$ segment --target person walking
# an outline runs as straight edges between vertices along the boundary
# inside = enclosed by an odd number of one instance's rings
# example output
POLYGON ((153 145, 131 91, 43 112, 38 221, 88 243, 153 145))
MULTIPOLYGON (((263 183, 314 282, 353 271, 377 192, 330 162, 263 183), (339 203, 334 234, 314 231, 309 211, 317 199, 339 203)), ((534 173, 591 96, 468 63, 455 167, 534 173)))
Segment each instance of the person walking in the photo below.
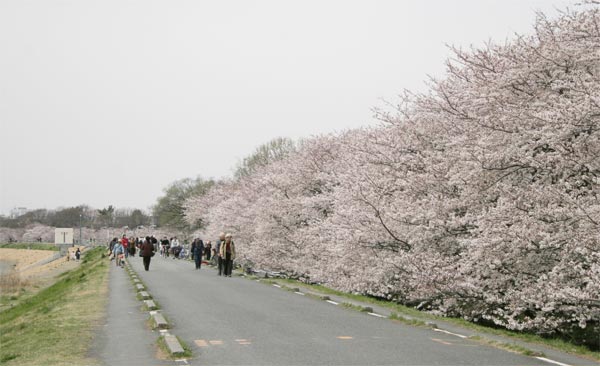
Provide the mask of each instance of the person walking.
POLYGON ((153 235, 151 235, 151 239, 150 241, 153 246, 155 251, 159 250, 158 249, 159 242, 157 238, 153 235))
POLYGON ((113 253, 115 244, 116 244, 118 240, 116 237, 112 239, 109 245, 110 254, 111 253, 113 253))
POLYGON ((117 241, 114 246, 113 252, 116 264, 116 266, 121 266, 121 264, 123 253, 123 247, 120 241, 117 241))
POLYGON ((206 260, 210 262, 211 258, 211 253, 212 245, 210 239, 205 246, 205 249, 204 249, 206 257, 206 260))
POLYGON ((177 259, 179 255, 180 247, 180 243, 177 237, 173 237, 173 238, 171 241, 171 250, 173 255, 173 259, 177 259))
POLYGON ((75 253, 76 260, 79 261, 80 259, 81 252, 79 247, 78 247, 75 253))
POLYGON ((193 245, 192 254, 193 257, 195 261, 195 265, 197 271, 201 268, 202 258, 204 250, 204 244, 202 240, 198 238, 198 239, 195 240, 195 245, 193 245))
POLYGON ((219 239, 216 244, 216 251, 218 270, 218 275, 221 276, 223 271, 223 259, 221 255, 221 250, 220 252, 221 245, 225 240, 225 233, 221 232, 219 238, 219 239))
POLYGON ((223 259, 224 275, 231 278, 233 266, 233 261, 235 258, 236 253, 235 250, 235 246, 230 233, 225 235, 225 241, 221 245, 220 249, 221 253, 221 256, 223 259))
POLYGON ((137 243, 136 242, 136 238, 132 237, 130 237, 129 240, 129 255, 135 257, 136 251, 136 247, 137 243))
POLYGON ((165 235, 161 241, 161 255, 164 257, 168 257, 168 252, 170 244, 170 242, 169 240, 165 235))
POLYGON ((197 243, 198 239, 196 238, 192 241, 190 249, 191 259, 194 260, 195 256, 195 250, 197 243))
POLYGON ((150 261, 151 263, 151 257, 155 255, 154 254, 155 250, 150 237, 146 237, 143 242, 140 249, 140 253, 143 258, 143 262, 145 270, 145 271, 149 271, 150 261))
POLYGON ((125 234, 124 234, 121 239, 121 243, 123 247, 123 250, 125 258, 128 258, 129 254, 129 240, 126 236, 125 234))

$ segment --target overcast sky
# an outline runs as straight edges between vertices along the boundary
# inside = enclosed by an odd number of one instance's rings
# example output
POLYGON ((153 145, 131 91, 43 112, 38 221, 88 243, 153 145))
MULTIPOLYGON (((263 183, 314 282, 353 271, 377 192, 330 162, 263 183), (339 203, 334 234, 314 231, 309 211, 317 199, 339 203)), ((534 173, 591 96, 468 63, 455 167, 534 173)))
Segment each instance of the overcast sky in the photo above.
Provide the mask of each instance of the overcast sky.
POLYGON ((557 0, 365 1, 284 1, 218 0, 170 1, 0 0, 0 213, 8 213, 12 207, 49 208, 88 204, 98 209, 110 205, 148 209, 171 181, 187 177, 221 177, 231 175, 236 163, 261 144, 279 136, 297 138, 374 124, 371 108, 382 105, 381 99, 392 101, 403 89, 424 90, 427 75, 444 76, 444 61, 449 54, 446 44, 461 46, 481 45, 488 40, 502 41, 516 33, 531 32, 536 10, 552 16, 574 2, 557 0))

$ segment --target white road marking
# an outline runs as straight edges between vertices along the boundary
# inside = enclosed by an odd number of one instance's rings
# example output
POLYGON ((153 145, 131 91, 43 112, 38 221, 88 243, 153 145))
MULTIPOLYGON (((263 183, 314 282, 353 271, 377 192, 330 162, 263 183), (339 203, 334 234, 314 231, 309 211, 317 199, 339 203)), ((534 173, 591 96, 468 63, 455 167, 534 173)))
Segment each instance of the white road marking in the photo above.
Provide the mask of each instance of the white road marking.
POLYGON ((277 284, 273 284, 274 287, 281 288, 281 286, 277 284))
POLYGON ((334 301, 330 300, 326 300, 326 302, 327 302, 334 305, 338 305, 338 303, 334 301))
POLYGON ((304 296, 306 294, 299 292, 293 292, 296 294, 304 296))
POLYGON ((571 365, 563 363, 549 359, 542 357, 535 357, 535 358, 540 360, 546 362, 562 366, 571 366, 571 365))
POLYGON ((368 314, 373 316, 381 318, 385 318, 385 316, 375 313, 369 312, 368 314))
POLYGON ((444 330, 435 328, 434 331, 441 332, 447 334, 456 336, 465 339, 469 337, 460 334, 454 333, 444 330))

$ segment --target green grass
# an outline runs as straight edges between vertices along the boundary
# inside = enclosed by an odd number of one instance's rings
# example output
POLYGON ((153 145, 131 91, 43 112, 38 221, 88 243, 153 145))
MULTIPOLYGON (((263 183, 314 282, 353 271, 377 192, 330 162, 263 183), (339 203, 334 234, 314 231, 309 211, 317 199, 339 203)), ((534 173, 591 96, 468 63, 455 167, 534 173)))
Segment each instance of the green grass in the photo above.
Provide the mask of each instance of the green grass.
POLYGON ((341 303, 339 305, 347 309, 358 311, 362 311, 363 308, 361 306, 355 305, 351 303, 345 302, 341 303))
POLYGON ((58 251, 59 247, 54 244, 42 243, 13 243, 9 244, 0 244, 0 248, 13 249, 22 249, 43 250, 58 251))
POLYGON ((106 301, 108 270, 108 264, 102 260, 103 248, 87 252, 79 266, 61 277, 53 285, 22 301, 17 305, 0 312, 0 364, 8 366, 13 365, 51 365, 96 364, 95 360, 89 359, 86 354, 93 337, 93 331, 103 315, 106 301))
MULTIPOLYGON (((493 328, 478 324, 459 318, 453 318, 437 316, 402 305, 392 302, 363 295, 347 293, 329 288, 322 285, 308 284, 292 279, 264 279, 260 283, 273 284, 286 284, 289 286, 302 286, 312 290, 312 291, 327 295, 333 295, 355 301, 371 304, 389 309, 392 313, 396 313, 398 317, 405 315, 416 318, 419 318, 418 322, 425 324, 424 320, 439 321, 443 321, 478 332, 501 336, 549 347, 560 351, 578 355, 600 362, 600 352, 592 351, 586 347, 573 344, 565 340, 557 338, 546 338, 533 334, 520 332, 497 328, 493 328)), ((413 322, 409 320, 402 322, 413 322)))
POLYGON ((514 343, 499 342, 497 341, 487 339, 483 337, 473 336, 468 339, 476 341, 480 343, 489 345, 509 351, 521 354, 532 357, 545 357, 545 353, 535 351, 514 343))
POLYGON ((394 312, 392 312, 388 318, 392 320, 398 321, 409 325, 421 327, 428 327, 427 323, 421 320, 413 318, 410 318, 404 317, 394 312))

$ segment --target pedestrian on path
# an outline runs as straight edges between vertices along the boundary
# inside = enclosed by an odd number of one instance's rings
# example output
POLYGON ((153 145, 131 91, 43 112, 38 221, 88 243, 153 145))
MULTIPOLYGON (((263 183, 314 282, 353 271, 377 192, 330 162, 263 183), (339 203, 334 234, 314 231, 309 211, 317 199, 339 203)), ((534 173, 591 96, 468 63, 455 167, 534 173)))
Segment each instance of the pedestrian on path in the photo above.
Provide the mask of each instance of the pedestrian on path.
POLYGON ((220 252, 221 245, 225 240, 225 233, 221 231, 219 238, 219 239, 216 244, 216 252, 218 268, 218 275, 221 276, 223 272, 223 259, 221 255, 221 250, 220 252))
POLYGON ((210 239, 205 246, 205 249, 204 249, 206 257, 206 260, 210 262, 211 258, 211 253, 212 245, 210 239))
POLYGON ((80 259, 81 252, 79 247, 78 247, 75 253, 76 260, 79 261, 80 259))
POLYGON ((117 241, 114 246, 113 252, 116 264, 116 266, 121 266, 121 263, 123 255, 123 247, 120 241, 117 241))
POLYGON ((179 239, 178 241, 177 237, 173 237, 171 240, 171 254, 173 254, 173 259, 177 259, 179 256, 180 251, 181 249, 179 239))
POLYGON ((125 258, 128 258, 129 254, 129 240, 126 236, 125 233, 122 237, 121 241, 125 258))
POLYGON ((136 240, 134 237, 130 237, 129 240, 129 255, 134 256, 135 256, 136 252, 136 240))
POLYGON ((198 238, 198 239, 195 240, 195 246, 193 243, 193 248, 192 255, 195 261, 195 265, 197 271, 201 268, 202 258, 204 250, 204 244, 202 240, 198 238))
POLYGON ((223 259, 224 275, 231 278, 233 266, 233 261, 235 258, 235 246, 230 233, 225 235, 225 241, 221 245, 221 256, 223 259))
POLYGON ((143 262, 145 270, 145 271, 149 271, 150 261, 151 263, 151 257, 154 256, 154 246, 151 241, 151 237, 146 237, 144 240, 140 249, 141 256, 143 257, 143 262))
POLYGON ((161 241, 161 255, 164 257, 168 257, 168 253, 170 246, 170 242, 169 240, 165 235, 161 241))
POLYGON ((114 247, 116 244, 118 240, 116 237, 114 238, 113 238, 109 244, 109 247, 110 253, 113 253, 114 249, 114 247))

